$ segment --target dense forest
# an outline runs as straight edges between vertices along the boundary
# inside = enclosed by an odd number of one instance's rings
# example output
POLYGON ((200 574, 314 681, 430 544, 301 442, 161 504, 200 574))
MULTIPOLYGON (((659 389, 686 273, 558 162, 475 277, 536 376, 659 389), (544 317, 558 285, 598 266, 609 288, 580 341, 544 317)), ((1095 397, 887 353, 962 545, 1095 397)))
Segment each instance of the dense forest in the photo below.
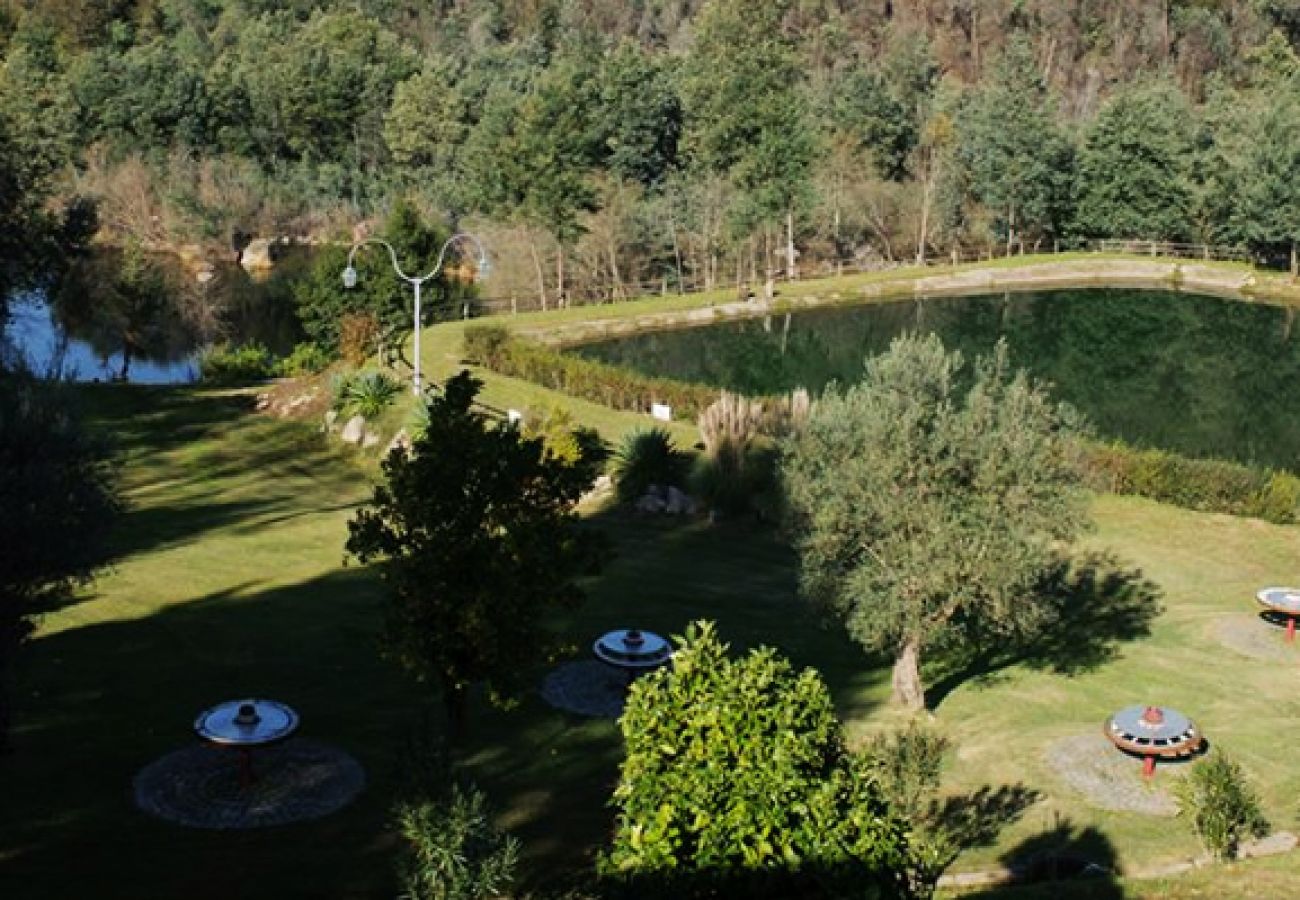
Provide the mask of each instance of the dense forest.
MULTIPOLYGON (((234 253, 251 235, 345 241, 406 198, 443 228, 469 226, 489 239, 506 288, 550 299, 729 281, 833 261, 894 261, 1061 246, 1100 236, 1240 245, 1265 262, 1292 266, 1300 228, 1300 0, 706 0, 0 0, 0 214, 39 227, 55 247, 94 227, 106 243, 175 248, 196 244, 208 256, 234 253)), ((9 232, 0 248, 11 283, 21 277, 25 244, 9 232)))

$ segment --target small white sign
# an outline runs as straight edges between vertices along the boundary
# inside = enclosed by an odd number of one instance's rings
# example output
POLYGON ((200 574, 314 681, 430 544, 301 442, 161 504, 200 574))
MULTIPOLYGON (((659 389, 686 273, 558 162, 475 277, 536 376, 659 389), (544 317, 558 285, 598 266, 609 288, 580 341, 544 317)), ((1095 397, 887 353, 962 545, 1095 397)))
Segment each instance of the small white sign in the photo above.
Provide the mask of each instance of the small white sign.
POLYGON ((520 423, 523 418, 523 413, 514 409, 509 409, 507 412, 508 421, 511 423, 520 423))
POLYGON ((672 416, 671 407, 667 405, 654 403, 651 407, 651 413, 652 417, 658 420, 667 422, 672 420, 672 416))

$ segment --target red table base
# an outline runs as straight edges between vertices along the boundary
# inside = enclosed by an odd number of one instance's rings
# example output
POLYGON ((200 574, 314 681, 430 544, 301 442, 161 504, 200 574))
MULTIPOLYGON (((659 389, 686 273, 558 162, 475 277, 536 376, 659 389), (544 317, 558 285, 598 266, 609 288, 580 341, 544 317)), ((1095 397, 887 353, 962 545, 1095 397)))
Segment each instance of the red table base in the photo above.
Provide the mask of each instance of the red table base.
POLYGON ((1155 756, 1145 756, 1143 763, 1143 776, 1149 778, 1153 776, 1155 770, 1156 758, 1155 756))

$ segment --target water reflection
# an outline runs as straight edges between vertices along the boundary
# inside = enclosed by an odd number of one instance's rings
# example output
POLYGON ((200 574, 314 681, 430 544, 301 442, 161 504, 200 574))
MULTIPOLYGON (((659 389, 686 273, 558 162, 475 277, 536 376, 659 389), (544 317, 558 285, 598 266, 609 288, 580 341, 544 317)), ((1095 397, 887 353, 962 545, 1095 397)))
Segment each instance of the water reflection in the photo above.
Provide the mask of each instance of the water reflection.
POLYGON ((714 384, 748 393, 780 392, 802 385, 818 391, 831 380, 856 381, 865 356, 883 351, 894 337, 907 330, 936 331, 948 345, 971 355, 987 352, 1000 336, 1009 340, 1013 362, 1052 383, 1056 395, 1083 410, 1101 435, 1204 457, 1222 457, 1300 470, 1300 359, 1293 310, 1172 292, 1101 289, 934 299, 815 311, 686 330, 647 334, 585 346, 578 352, 651 373, 714 384))
POLYGON ((202 285, 168 258, 100 251, 80 261, 57 287, 15 297, 4 339, 34 372, 85 381, 127 381, 139 383, 188 383, 198 378, 198 356, 203 347, 219 341, 262 343, 278 355, 288 353, 303 336, 294 311, 289 285, 309 262, 305 256, 290 258, 267 279, 256 283, 235 265, 219 267, 214 278, 202 285))

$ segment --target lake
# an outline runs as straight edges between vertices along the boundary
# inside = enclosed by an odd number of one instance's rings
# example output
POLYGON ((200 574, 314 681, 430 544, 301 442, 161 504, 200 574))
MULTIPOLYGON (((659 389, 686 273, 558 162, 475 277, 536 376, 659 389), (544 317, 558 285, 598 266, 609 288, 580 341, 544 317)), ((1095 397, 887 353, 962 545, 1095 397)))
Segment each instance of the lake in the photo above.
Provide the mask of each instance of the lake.
POLYGON ((654 332, 572 348, 574 352, 648 373, 716 385, 747 394, 779 393, 801 386, 816 392, 832 381, 858 381, 865 357, 884 351, 894 337, 909 331, 934 332, 968 357, 988 352, 1000 337, 1007 340, 1013 362, 1050 383, 1054 395, 1084 411, 1099 435, 1199 457, 1215 457, 1300 470, 1300 354, 1294 310, 1187 293, 1125 289, 1086 289, 917 300, 824 309, 681 330, 654 332))
POLYGON ((200 354, 205 347, 221 341, 237 344, 258 342, 277 354, 287 354, 303 337, 289 291, 290 282, 306 263, 294 261, 278 268, 268 279, 252 280, 238 265, 220 265, 211 281, 200 285, 167 257, 152 260, 163 272, 169 289, 163 302, 140 302, 138 298, 104 287, 112 281, 102 274, 116 264, 110 251, 101 251, 85 265, 84 275, 52 296, 38 290, 10 298, 10 319, 4 330, 4 341, 38 374, 54 374, 77 381, 123 381, 148 384, 189 383, 198 379, 200 354))

